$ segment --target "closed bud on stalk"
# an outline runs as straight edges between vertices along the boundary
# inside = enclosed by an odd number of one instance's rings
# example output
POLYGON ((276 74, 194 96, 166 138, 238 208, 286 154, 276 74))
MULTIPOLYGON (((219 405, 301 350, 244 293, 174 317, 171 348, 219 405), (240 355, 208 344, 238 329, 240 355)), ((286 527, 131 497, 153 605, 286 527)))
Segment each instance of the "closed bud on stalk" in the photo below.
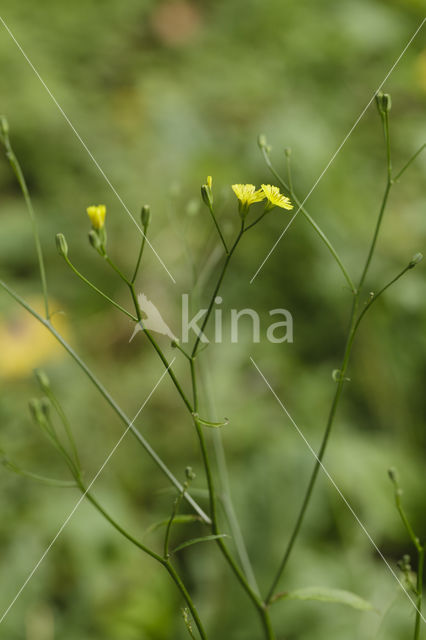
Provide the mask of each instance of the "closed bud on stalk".
POLYGON ((212 177, 208 176, 206 180, 206 184, 201 185, 201 195, 204 203, 211 209, 213 206, 212 182, 212 177))
POLYGON ((67 257, 68 253, 68 246, 65 237, 62 233, 58 233, 57 235, 56 233, 56 244, 59 255, 64 256, 62 257, 67 257))
POLYGON ((9 125, 7 120, 5 116, 1 115, 3 116, 0 116, 0 133, 5 137, 7 137, 9 133, 9 125))
POLYGON ((47 397, 43 397, 40 401, 40 408, 44 416, 48 419, 50 411, 51 407, 51 403, 47 397))
POLYGON ((142 206, 141 213, 141 221, 144 228, 147 228, 150 222, 151 218, 151 213, 150 206, 146 204, 142 206))
POLYGON ((39 369, 35 369, 34 372, 36 378, 41 388, 44 392, 50 390, 50 383, 49 379, 47 375, 43 370, 39 369))
POLYGON ((387 94, 382 92, 378 92, 375 97, 376 103, 378 109, 380 114, 384 114, 388 113, 391 109, 391 98, 390 94, 387 94))
POLYGON ((88 238, 90 243, 92 247, 100 253, 101 253, 102 245, 100 238, 98 233, 92 229, 88 234, 88 238))
POLYGON ((191 481, 191 480, 195 479, 196 475, 193 471, 192 468, 193 467, 187 466, 185 469, 185 474, 187 481, 191 481))
POLYGON ((416 253, 412 258, 408 266, 408 268, 412 269, 413 268, 419 263, 422 261, 423 257, 423 255, 419 252, 420 253, 416 253))
POLYGON ((268 146, 267 143, 266 137, 264 134, 260 134, 258 137, 258 145, 262 150, 262 148, 266 148, 268 146))
POLYGON ((395 484, 397 483, 397 473, 395 468, 393 467, 392 467, 388 469, 388 475, 391 481, 395 484))

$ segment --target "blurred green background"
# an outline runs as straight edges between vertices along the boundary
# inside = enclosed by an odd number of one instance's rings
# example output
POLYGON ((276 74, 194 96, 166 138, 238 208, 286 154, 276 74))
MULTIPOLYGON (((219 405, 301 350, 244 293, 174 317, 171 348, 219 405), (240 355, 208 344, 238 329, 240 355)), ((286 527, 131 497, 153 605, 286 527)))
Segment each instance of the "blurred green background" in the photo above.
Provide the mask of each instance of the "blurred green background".
MULTIPOLYGON (((266 134, 277 166, 284 167, 284 147, 291 147, 295 188, 304 197, 425 15, 422 0, 330 0, 296 3, 285 0, 148 0, 21 3, 3 0, 2 16, 134 216, 145 201, 152 205, 151 241, 176 280, 175 285, 148 248, 136 287, 155 302, 175 333, 180 331, 180 295, 192 289, 191 255, 198 270, 208 256, 215 271, 221 259, 210 217, 200 202, 199 187, 211 173, 220 220, 230 239, 239 223, 231 183, 271 181, 256 144, 257 134, 266 134)), ((222 291, 225 341, 202 354, 218 416, 231 419, 223 434, 235 507, 261 589, 267 590, 294 521, 313 463, 312 456, 248 360, 252 355, 312 445, 318 447, 334 388, 330 372, 339 365, 350 307, 350 294, 335 263, 300 215, 252 284, 248 283, 288 220, 288 213, 276 209, 241 245, 222 291), (265 339, 252 345, 249 327, 236 345, 229 341, 229 309, 255 308, 267 323, 269 308, 286 307, 294 317, 294 344, 275 345, 265 339)), ((162 373, 162 366, 140 333, 129 345, 133 325, 75 278, 55 250, 56 232, 65 233, 73 262, 111 296, 130 309, 126 291, 86 241, 89 224, 85 207, 105 202, 110 253, 125 271, 132 271, 139 244, 138 231, 5 29, 0 27, 0 109, 9 119, 12 143, 26 175, 38 217, 57 324, 128 414, 133 416, 162 373)), ((395 510, 387 468, 399 468, 407 510, 420 537, 425 531, 424 499, 426 302, 422 264, 378 302, 360 331, 326 466, 393 567, 405 552, 414 555, 395 510)), ((187 636, 179 611, 180 597, 163 570, 120 538, 88 504, 82 504, 2 624, 1 638, 34 640, 181 640, 187 636)), ((322 476, 281 589, 320 585, 352 590, 372 602, 377 612, 362 613, 333 604, 281 602, 272 612, 279 639, 406 639, 411 633, 414 609, 329 482, 322 476)), ((43 365, 72 422, 88 479, 96 472, 122 432, 122 426, 78 368, 35 321, 2 292, 0 299, 1 447, 14 462, 34 472, 66 478, 64 465, 31 423, 26 402, 38 392, 31 370, 43 365)), ((384 187, 385 163, 380 121, 373 103, 306 205, 337 247, 355 279, 361 271, 384 187)), ((78 499, 77 492, 38 485, 4 470, 1 475, 0 564, 0 613, 5 610, 78 499)), ((261 637, 257 617, 212 543, 184 550, 176 560, 213 638, 256 640, 261 637)), ((136 535, 170 513, 173 496, 164 477, 128 435, 97 482, 95 495, 136 535)), ((374 291, 396 274, 425 243, 426 225, 424 197, 426 158, 421 156, 393 191, 367 285, 374 291)), ((426 42, 423 28, 384 87, 393 97, 391 124, 394 167, 401 167, 426 138, 426 42)), ((0 161, 0 259, 2 278, 38 307, 42 304, 34 247, 26 208, 6 158, 0 161)), ((196 472, 195 489, 205 488, 195 434, 169 379, 164 380, 136 424, 180 479, 189 463, 196 472)), ((176 542, 203 533, 196 525, 174 530, 176 542)), ((207 278, 199 302, 206 304, 215 274, 207 278)), ((188 385, 185 361, 178 357, 175 368, 188 385)), ((158 338, 169 358, 175 354, 166 338, 158 338)), ((161 536, 151 535, 152 544, 160 549, 161 536)))

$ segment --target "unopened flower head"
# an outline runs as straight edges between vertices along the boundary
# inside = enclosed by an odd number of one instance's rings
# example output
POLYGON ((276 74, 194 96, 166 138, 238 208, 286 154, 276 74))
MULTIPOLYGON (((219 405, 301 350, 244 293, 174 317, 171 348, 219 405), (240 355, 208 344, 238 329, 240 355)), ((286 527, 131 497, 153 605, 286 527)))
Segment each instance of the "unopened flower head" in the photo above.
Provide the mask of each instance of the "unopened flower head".
POLYGON ((106 209, 105 205, 95 205, 87 207, 87 213, 90 219, 92 224, 92 228, 98 231, 103 228, 105 223, 106 209))
POLYGON ((232 188, 239 201, 239 207, 240 215, 244 218, 246 215, 250 206, 255 203, 260 202, 265 199, 265 195, 261 189, 257 190, 253 184, 233 184, 232 188))
POLYGON ((212 186, 212 176, 207 176, 207 180, 206 181, 207 185, 211 190, 212 186))
POLYGON ((269 210, 275 207, 283 208, 289 210, 293 209, 290 199, 285 196, 281 194, 279 188, 275 186, 267 184, 262 184, 261 189, 263 196, 267 198, 268 202, 265 209, 269 210))

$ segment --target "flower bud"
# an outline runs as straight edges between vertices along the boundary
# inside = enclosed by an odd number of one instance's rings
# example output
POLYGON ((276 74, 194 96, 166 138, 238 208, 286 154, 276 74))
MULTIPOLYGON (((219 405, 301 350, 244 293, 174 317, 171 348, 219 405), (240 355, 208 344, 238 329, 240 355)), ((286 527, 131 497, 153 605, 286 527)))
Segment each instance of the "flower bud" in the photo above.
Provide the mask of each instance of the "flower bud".
POLYGON ((145 229, 147 228, 150 222, 151 218, 151 213, 150 206, 146 204, 142 206, 141 213, 141 220, 142 224, 145 229))
POLYGON ((100 253, 101 253, 101 241, 99 235, 96 231, 92 229, 88 234, 88 238, 90 243, 92 247, 100 253))
POLYGON ((290 147, 286 147, 284 150, 285 155, 288 159, 291 156, 292 150, 290 147))
POLYGON ((384 114, 388 113, 391 109, 391 98, 390 94, 387 94, 382 92, 378 92, 375 97, 376 103, 378 109, 380 114, 384 114))
POLYGON ((188 466, 185 468, 185 472, 186 480, 189 481, 194 480, 196 476, 197 475, 193 472, 192 467, 188 466))
POLYGON ((212 182, 212 177, 208 175, 206 182, 208 183, 201 186, 201 195, 204 203, 211 209, 213 206, 212 182))
POLYGON ((57 235, 56 233, 56 244, 59 255, 64 256, 62 257, 66 258, 68 254, 68 246, 65 237, 62 233, 58 233, 57 235))
POLYGON ((391 481, 395 484, 397 483, 397 474, 396 469, 392 467, 393 468, 388 469, 388 475, 391 481))
POLYGON ((258 146, 262 149, 268 147, 266 137, 264 134, 260 134, 258 137, 258 146))
POLYGON ((34 372, 36 378, 41 388, 44 392, 46 392, 51 389, 50 388, 50 383, 49 379, 47 375, 43 370, 39 369, 35 369, 34 372))
POLYGON ((422 261, 423 257, 424 256, 420 253, 416 253, 412 258, 408 266, 408 268, 412 269, 413 268, 419 263, 422 261))
POLYGON ((3 116, 0 116, 0 133, 5 137, 7 137, 9 133, 9 125, 7 120, 5 116, 1 115, 3 116))
POLYGON ((40 408, 45 418, 49 418, 50 408, 51 410, 51 404, 48 398, 47 397, 43 397, 40 401, 40 408))

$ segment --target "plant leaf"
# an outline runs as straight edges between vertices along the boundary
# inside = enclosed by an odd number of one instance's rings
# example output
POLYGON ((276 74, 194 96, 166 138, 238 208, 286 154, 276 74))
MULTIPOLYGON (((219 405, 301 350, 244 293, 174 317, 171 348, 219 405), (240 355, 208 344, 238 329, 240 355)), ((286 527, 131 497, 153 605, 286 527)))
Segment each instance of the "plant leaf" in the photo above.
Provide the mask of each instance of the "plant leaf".
MULTIPOLYGON (((173 524, 184 524, 190 522, 203 522, 200 516, 193 514, 183 514, 181 515, 176 515, 173 519, 173 524)), ((168 524, 171 518, 168 518, 157 522, 148 527, 144 533, 143 538, 147 535, 168 524)))
POLYGON ((206 426, 212 428, 219 428, 225 426, 229 423, 229 419, 224 417, 224 421, 220 422, 213 422, 205 420, 199 417, 198 413, 194 413, 192 414, 196 421, 204 426, 206 426))
POLYGON ((359 610, 373 610, 373 606, 369 602, 357 595, 351 592, 343 590, 324 587, 307 587, 290 592, 286 592, 278 594, 273 598, 272 603, 282 599, 303 600, 310 600, 343 604, 359 610))
POLYGON ((227 534, 217 534, 215 535, 210 535, 191 539, 185 542, 173 549, 172 553, 175 553, 180 550, 198 543, 214 540, 221 538, 228 537, 227 534))

